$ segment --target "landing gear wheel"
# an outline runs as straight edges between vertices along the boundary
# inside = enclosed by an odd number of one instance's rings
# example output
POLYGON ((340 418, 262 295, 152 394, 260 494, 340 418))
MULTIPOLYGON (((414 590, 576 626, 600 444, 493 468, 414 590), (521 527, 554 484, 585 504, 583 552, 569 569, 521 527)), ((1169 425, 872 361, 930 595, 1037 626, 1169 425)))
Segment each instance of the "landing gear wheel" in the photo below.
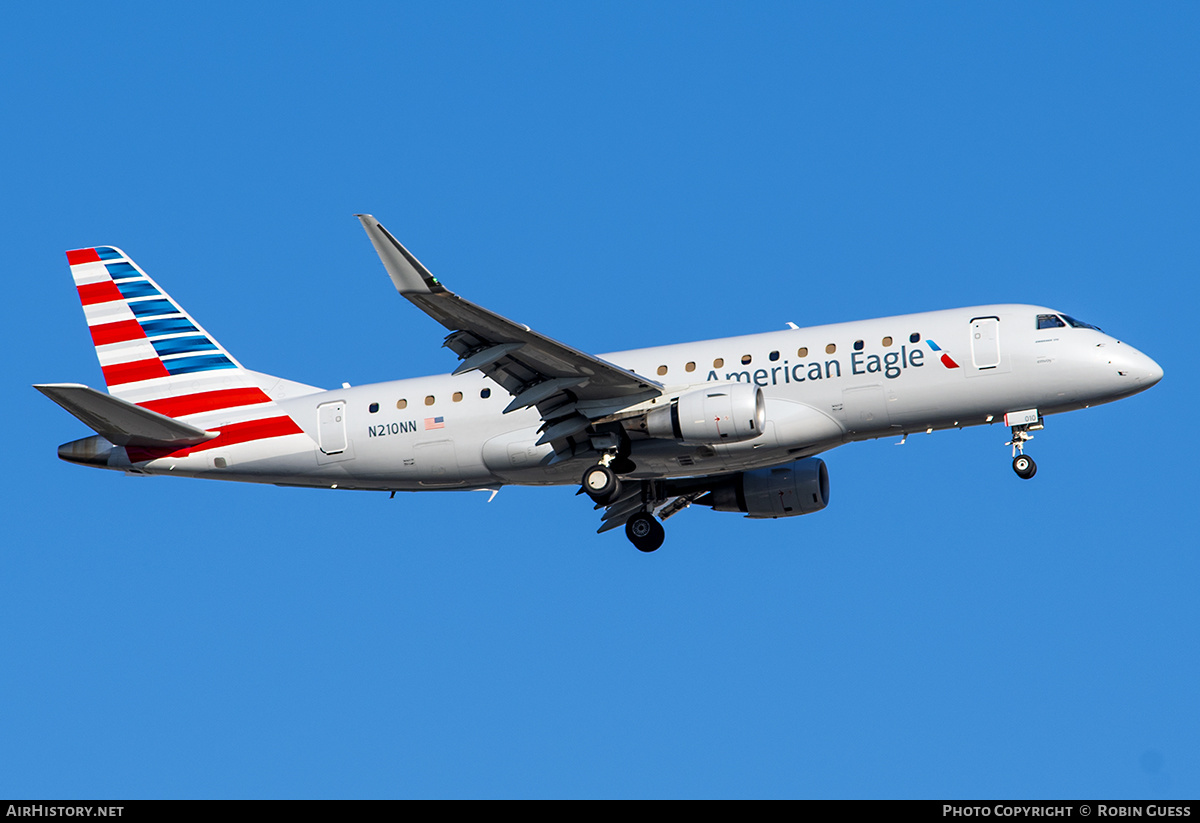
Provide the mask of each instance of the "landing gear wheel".
POLYGON ((615 473, 607 466, 598 464, 590 467, 585 472, 581 482, 583 490, 598 504, 604 505, 615 499, 620 492, 620 482, 615 473))
POLYGON ((1014 458, 1012 464, 1014 472, 1021 478, 1026 480, 1031 478, 1036 474, 1037 468, 1036 464, 1032 458, 1026 455, 1022 454, 1014 458))
POLYGON ((641 512, 632 516, 626 523, 625 530, 628 538, 638 550, 648 553, 657 550, 663 543, 665 539, 665 530, 659 521, 651 514, 645 512, 641 512))

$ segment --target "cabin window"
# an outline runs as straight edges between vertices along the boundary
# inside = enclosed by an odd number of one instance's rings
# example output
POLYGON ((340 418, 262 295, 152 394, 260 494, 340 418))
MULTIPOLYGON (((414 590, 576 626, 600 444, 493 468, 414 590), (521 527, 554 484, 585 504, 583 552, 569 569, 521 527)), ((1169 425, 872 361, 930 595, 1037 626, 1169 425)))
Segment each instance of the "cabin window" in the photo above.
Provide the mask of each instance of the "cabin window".
POLYGON ((723 367, 724 363, 723 358, 716 358, 713 362, 713 368, 719 368, 723 367))
POLYGON ((482 399, 486 399, 490 397, 491 392, 490 388, 485 388, 480 391, 480 396, 482 399))
POLYGON ((883 347, 888 347, 892 346, 893 342, 893 338, 890 336, 883 337, 881 342, 883 347))
POLYGON ((1037 315, 1037 329, 1044 329, 1064 327, 1066 324, 1057 316, 1052 314, 1037 315))
POLYGON ((380 407, 378 402, 369 404, 369 413, 373 414, 378 412, 380 407))
POLYGON ((921 337, 919 333, 915 333, 910 334, 909 339, 910 343, 916 343, 920 342, 921 337))
POLYGON ((752 362, 752 357, 750 354, 746 354, 741 357, 741 363, 746 366, 752 362))
POLYGON ((660 376, 666 375, 668 371, 668 367, 665 365, 660 365, 657 369, 657 374, 660 376))
POLYGON ((458 402, 462 401, 463 397, 463 393, 460 391, 453 393, 452 398, 452 402, 458 402))
POLYGON ((407 399, 399 399, 396 403, 396 408, 403 411, 407 406, 407 399))
POLYGON ((827 354, 834 354, 836 351, 836 344, 831 343, 826 346, 825 350, 827 354))
POLYGON ((685 372, 693 372, 696 367, 695 361, 689 361, 685 366, 685 372))
POLYGON ((860 339, 854 342, 853 347, 855 351, 862 351, 864 347, 864 341, 860 339))
POLYGON ((769 361, 776 361, 779 359, 780 355, 779 351, 772 351, 769 355, 769 361))
POLYGON ((808 347, 800 347, 797 352, 797 356, 802 358, 808 356, 808 347))
POLYGON ((432 406, 435 402, 435 398, 433 395, 425 396, 425 402, 424 400, 426 406, 432 406))

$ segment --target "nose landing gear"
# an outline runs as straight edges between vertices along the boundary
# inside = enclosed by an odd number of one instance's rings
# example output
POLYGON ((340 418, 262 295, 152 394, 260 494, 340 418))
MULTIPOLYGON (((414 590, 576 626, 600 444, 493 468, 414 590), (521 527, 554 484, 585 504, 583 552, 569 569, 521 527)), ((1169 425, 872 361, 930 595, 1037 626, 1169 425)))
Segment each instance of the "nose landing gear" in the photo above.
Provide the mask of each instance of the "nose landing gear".
POLYGON ((1021 454, 1014 458, 1012 464, 1015 472, 1021 479, 1030 479, 1036 474, 1037 468, 1035 461, 1029 456, 1021 454))
POLYGON ((1028 432, 1043 429, 1045 425, 1035 409, 1027 412, 1010 413, 1005 416, 1005 421, 1011 424, 1012 439, 1006 444, 1012 447, 1013 460, 1012 464, 1014 472, 1022 479, 1029 480, 1037 473, 1037 466, 1034 459, 1024 454, 1024 444, 1034 437, 1028 432), (1031 422, 1012 424, 1015 419, 1023 419, 1031 422))

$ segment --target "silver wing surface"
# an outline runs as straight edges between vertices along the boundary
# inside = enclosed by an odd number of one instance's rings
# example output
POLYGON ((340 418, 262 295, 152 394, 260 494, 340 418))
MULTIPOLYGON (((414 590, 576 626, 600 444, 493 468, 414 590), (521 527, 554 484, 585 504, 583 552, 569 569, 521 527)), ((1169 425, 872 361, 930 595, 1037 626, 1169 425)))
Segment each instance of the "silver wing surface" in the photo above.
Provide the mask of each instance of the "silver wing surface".
POLYGON ((628 407, 663 394, 662 384, 551 339, 479 306, 449 291, 370 214, 357 215, 399 293, 450 331, 444 343, 461 361, 454 374, 478 370, 501 386, 512 398, 504 413, 535 406, 543 419, 539 443, 551 443, 558 454, 570 452, 575 442, 581 442, 593 422, 628 407))
POLYGON ((124 446, 147 447, 180 447, 200 444, 218 436, 218 431, 207 431, 80 384, 37 384, 35 388, 113 444, 124 446))

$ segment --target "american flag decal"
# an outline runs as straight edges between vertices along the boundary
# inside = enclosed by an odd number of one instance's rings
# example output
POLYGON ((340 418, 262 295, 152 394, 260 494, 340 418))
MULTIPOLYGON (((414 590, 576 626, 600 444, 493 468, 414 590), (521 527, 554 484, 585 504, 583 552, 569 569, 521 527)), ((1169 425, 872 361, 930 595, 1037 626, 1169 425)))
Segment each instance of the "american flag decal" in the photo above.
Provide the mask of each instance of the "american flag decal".
POLYGON ((444 429, 444 418, 439 416, 440 417, 424 418, 424 426, 425 430, 444 429))

